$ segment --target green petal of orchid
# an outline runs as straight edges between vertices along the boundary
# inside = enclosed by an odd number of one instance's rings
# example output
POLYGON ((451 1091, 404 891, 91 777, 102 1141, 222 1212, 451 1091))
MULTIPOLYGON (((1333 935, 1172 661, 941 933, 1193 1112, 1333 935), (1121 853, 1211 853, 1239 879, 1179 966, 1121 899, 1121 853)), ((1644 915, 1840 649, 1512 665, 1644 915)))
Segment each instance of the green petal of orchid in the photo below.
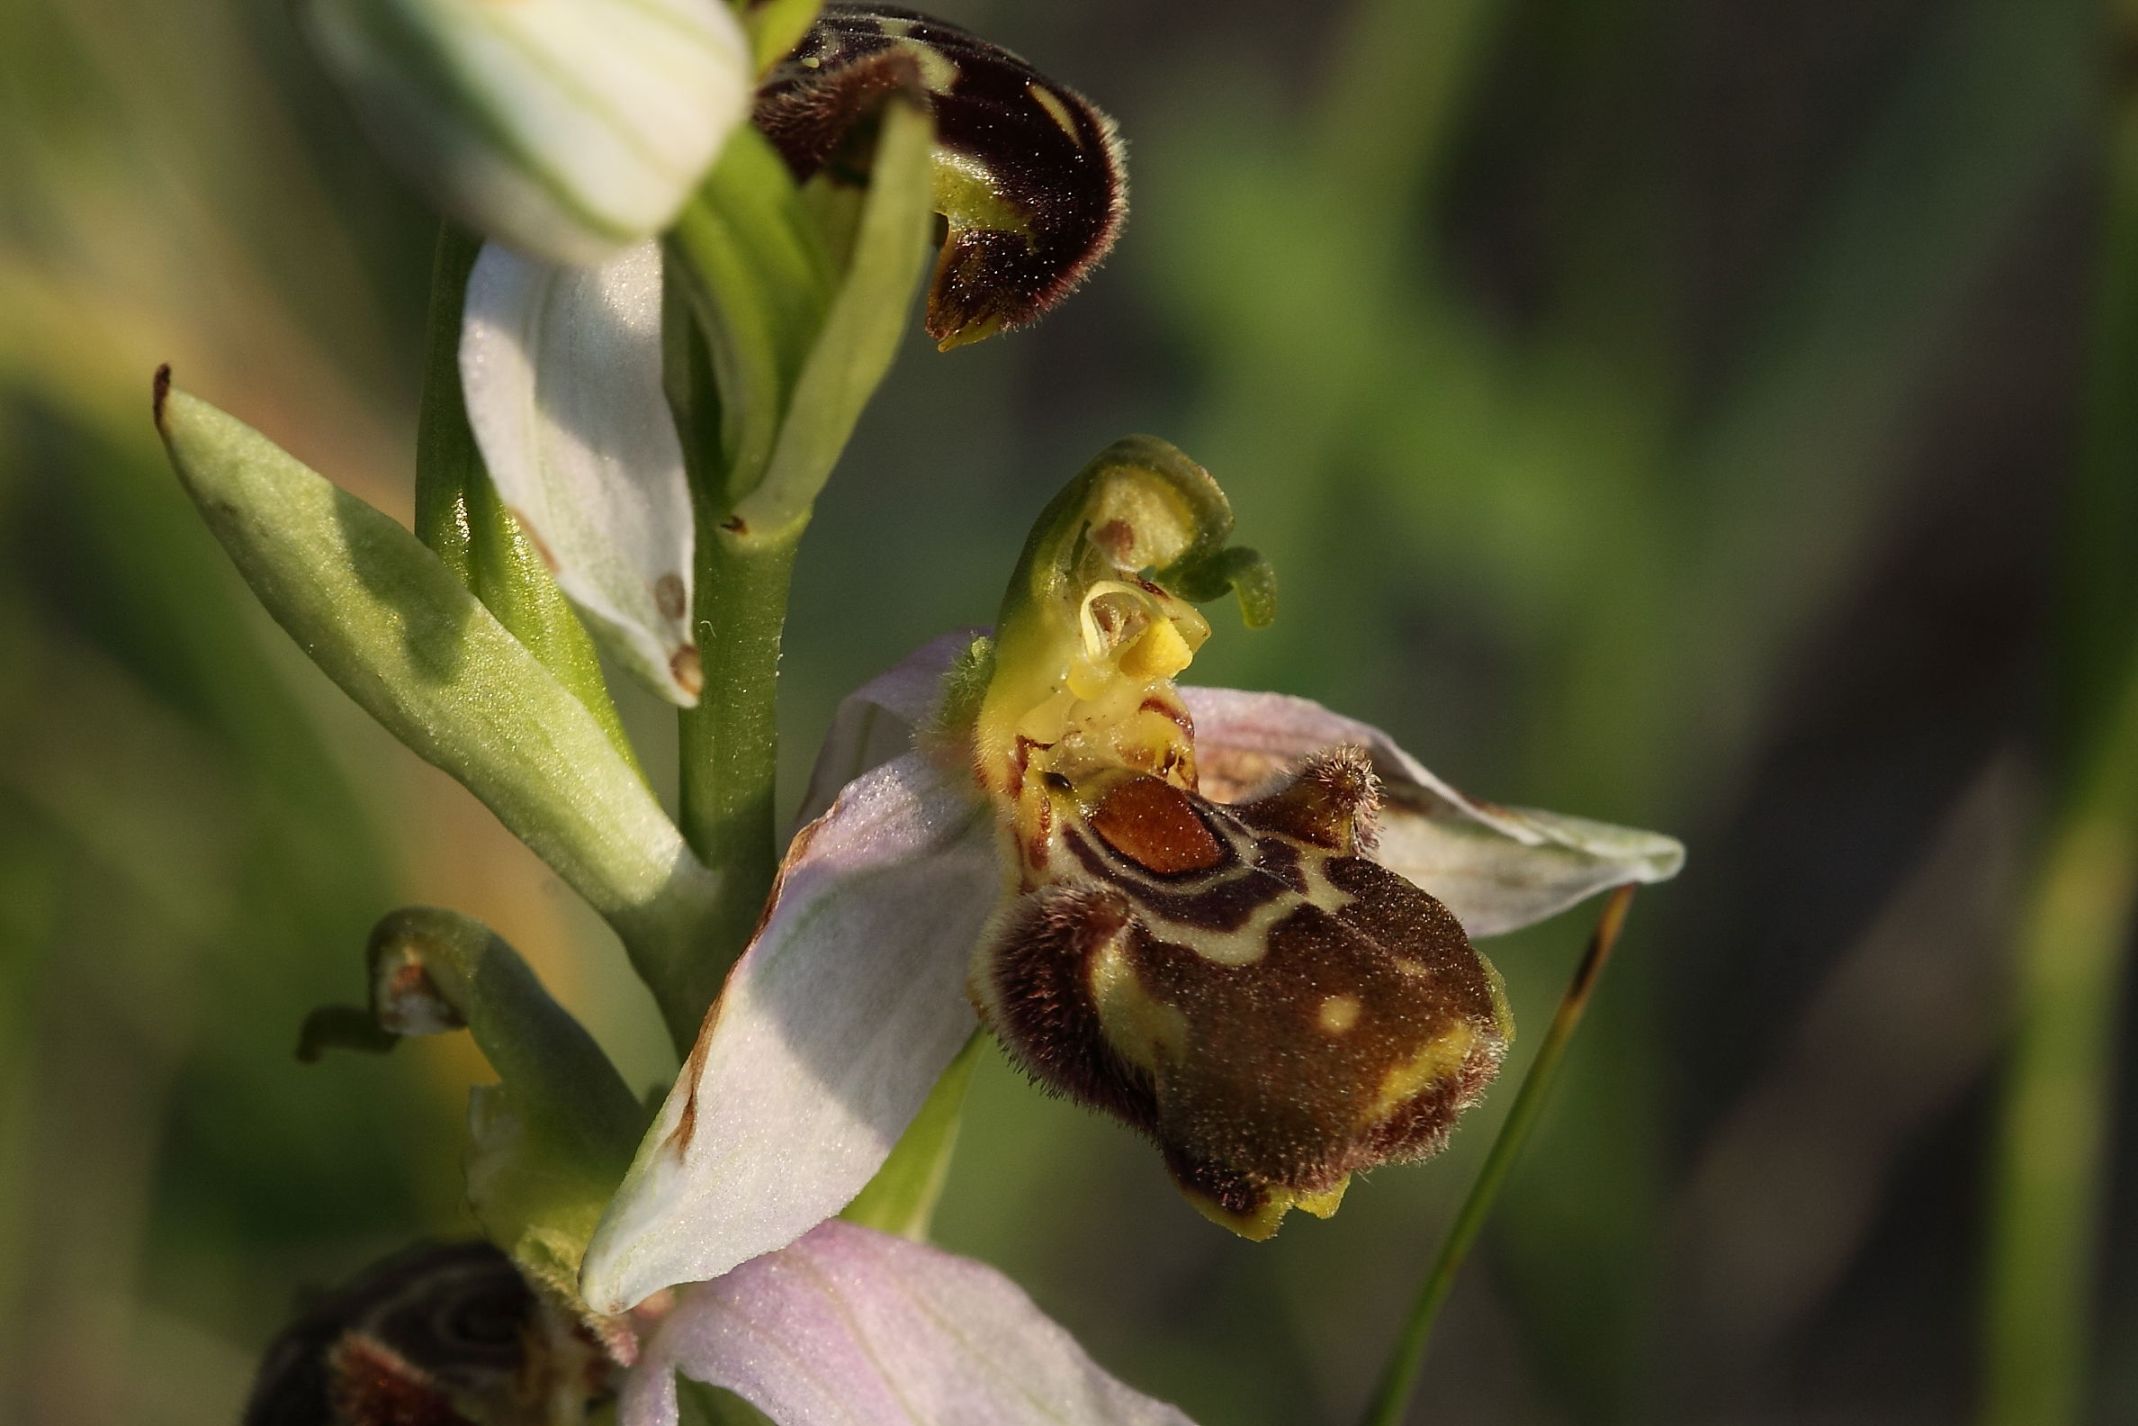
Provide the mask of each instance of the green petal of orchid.
POLYGON ((677 1374, 734 1390, 783 1426, 886 1426, 922 1422, 937 1426, 1193 1426, 1177 1408, 1135 1392, 1100 1368, 1062 1327, 1047 1318, 1013 1282, 982 1263, 836 1220, 791 1245, 688 1292, 655 1333, 619 1395, 619 1426, 678 1426, 677 1374))
POLYGON ((1544 919, 1594 894, 1621 884, 1659 882, 1675 876, 1683 864, 1684 847, 1671 837, 1552 813, 1499 806, 1466 796, 1428 770, 1381 730, 1302 698, 1277 694, 1193 687, 1181 689, 1196 726, 1197 763, 1204 793, 1217 801, 1236 801, 1314 752, 1340 745, 1365 747, 1382 782, 1378 841, 1369 855, 1447 905, 1472 937, 1494 936, 1544 919))
POLYGON ((597 268, 567 268, 531 261, 493 243, 485 248, 469 278, 460 359, 469 419, 495 486, 590 627, 620 661, 662 696, 682 706, 694 706, 703 681, 691 632, 693 520, 682 452, 662 389, 661 258, 657 243, 646 242, 597 268))
POLYGON ((299 10, 318 49, 383 152, 456 219, 531 256, 562 263, 596 263, 668 226, 729 135, 747 116, 756 85, 750 43, 728 4, 713 0, 305 0, 299 10))

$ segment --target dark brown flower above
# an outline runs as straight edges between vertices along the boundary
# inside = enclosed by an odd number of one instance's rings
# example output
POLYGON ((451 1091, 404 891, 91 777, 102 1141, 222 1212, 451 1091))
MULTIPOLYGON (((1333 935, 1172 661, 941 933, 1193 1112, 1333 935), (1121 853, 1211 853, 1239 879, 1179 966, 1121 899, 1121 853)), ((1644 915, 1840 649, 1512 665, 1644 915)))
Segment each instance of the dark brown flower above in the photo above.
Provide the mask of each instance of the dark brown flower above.
POLYGON ((796 51, 770 73, 758 96, 754 119, 800 179, 825 171, 859 178, 863 168, 843 160, 849 140, 865 136, 867 116, 895 89, 919 93, 935 119, 934 199, 948 229, 931 285, 925 325, 945 349, 1027 324, 1055 306, 1104 258, 1127 214, 1123 152, 1110 119, 1076 92, 1043 76, 1019 57, 951 24, 911 11, 882 5, 827 5, 796 51))

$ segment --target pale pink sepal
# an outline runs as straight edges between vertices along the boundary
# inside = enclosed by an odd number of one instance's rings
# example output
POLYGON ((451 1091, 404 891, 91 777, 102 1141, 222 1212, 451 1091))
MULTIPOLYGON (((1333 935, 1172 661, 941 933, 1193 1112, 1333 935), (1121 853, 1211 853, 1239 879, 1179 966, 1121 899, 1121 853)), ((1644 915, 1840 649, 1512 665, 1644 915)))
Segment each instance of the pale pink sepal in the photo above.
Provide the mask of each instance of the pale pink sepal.
POLYGON ((841 701, 815 761, 797 821, 804 824, 823 814, 843 787, 864 773, 914 749, 915 732, 938 710, 946 675, 988 631, 973 627, 940 635, 921 646, 892 668, 870 680, 841 701))
POLYGON ((1446 904, 1472 936, 1490 936, 1535 923, 1611 886, 1667 880, 1683 866, 1683 847, 1671 837, 1552 813, 1501 806, 1467 796, 1431 772, 1379 729, 1295 696, 1185 686, 1181 691, 1195 723, 1197 759, 1205 794, 1222 801, 1234 800, 1316 751, 1345 744, 1365 747, 1384 785, 1376 859, 1446 904))
POLYGON ((1002 890, 994 832, 987 806, 917 753, 909 753, 857 779, 789 848, 772 913, 735 970, 586 1253, 581 1290, 596 1311, 620 1312, 668 1285, 708 1280, 759 1254, 783 1247, 838 1210, 870 1179, 974 1025, 962 985, 972 949, 1002 890))
POLYGON ((678 1418, 674 1373, 733 1390, 782 1426, 1190 1426, 1177 1407, 1143 1396, 1105 1372, 1014 1283, 983 1264, 845 1222, 826 1222, 790 1247, 746 1264, 716 1282, 689 1289, 651 1339, 619 1400, 619 1426, 675 1426, 678 1418))

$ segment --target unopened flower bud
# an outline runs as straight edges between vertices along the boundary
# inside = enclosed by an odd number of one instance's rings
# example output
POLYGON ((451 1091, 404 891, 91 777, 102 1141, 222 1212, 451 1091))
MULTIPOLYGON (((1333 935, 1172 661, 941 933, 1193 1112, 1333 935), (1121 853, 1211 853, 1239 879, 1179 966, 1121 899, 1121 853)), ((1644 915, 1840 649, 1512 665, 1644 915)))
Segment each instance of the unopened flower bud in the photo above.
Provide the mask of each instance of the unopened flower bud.
POLYGON ((456 219, 535 258, 590 265, 667 227, 750 105, 754 79, 747 39, 728 5, 712 0, 307 0, 301 10, 318 48, 381 149, 456 219))

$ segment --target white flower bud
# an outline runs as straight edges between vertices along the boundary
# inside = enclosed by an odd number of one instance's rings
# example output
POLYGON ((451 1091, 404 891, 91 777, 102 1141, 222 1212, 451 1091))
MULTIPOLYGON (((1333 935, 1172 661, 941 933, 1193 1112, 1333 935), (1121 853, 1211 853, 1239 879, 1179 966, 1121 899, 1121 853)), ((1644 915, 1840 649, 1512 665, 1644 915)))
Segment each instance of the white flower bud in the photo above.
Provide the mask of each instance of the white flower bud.
POLYGON ((728 4, 713 0, 303 0, 302 13, 313 40, 381 149, 456 219, 535 258, 590 265, 667 227, 750 105, 755 84, 749 43, 728 4))

